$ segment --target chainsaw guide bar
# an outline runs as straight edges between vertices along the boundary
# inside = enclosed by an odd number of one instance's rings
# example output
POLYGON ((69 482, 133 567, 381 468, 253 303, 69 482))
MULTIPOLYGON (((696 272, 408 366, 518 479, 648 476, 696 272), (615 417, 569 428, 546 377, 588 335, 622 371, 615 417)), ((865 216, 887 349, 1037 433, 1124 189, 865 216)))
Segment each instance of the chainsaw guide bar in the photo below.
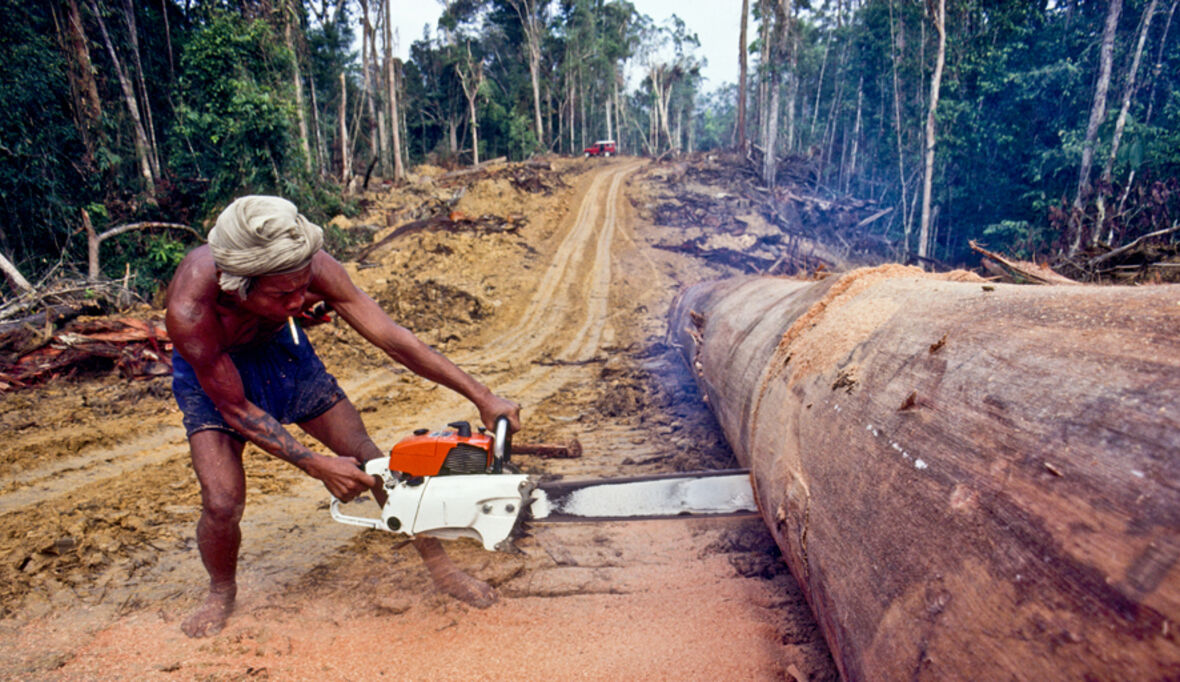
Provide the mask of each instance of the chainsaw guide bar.
POLYGON ((390 457, 371 460, 364 465, 367 473, 381 480, 386 499, 379 518, 344 515, 336 498, 331 499, 330 514, 337 522, 409 535, 425 535, 448 539, 467 537, 477 540, 488 550, 517 551, 511 540, 527 535, 529 523, 603 522, 679 518, 747 516, 758 512, 748 470, 743 469, 582 480, 530 476, 504 469, 509 459, 510 437, 506 418, 497 419, 495 438, 473 433, 465 421, 449 424, 457 431, 419 432, 395 445, 390 457), (471 454, 475 447, 489 454, 482 467, 475 467, 471 454), (464 473, 456 473, 456 453, 462 454, 464 473))

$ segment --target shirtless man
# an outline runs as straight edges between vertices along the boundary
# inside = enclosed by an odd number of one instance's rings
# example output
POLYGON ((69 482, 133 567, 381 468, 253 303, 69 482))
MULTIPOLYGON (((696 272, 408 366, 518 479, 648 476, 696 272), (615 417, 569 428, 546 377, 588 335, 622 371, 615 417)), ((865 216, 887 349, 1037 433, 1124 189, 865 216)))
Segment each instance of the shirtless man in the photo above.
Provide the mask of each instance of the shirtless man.
MULTIPOLYGON (((299 215, 294 204, 277 197, 247 196, 225 208, 204 245, 192 250, 180 264, 168 289, 166 325, 175 348, 173 390, 184 417, 194 469, 201 487, 202 513, 197 528, 198 549, 211 581, 207 600, 181 624, 187 635, 198 638, 220 631, 232 611, 236 595, 236 570, 246 486, 241 456, 246 440, 322 481, 331 494, 345 502, 370 489, 383 502, 379 480, 364 473, 358 464, 384 455, 368 435, 358 413, 316 355, 304 333, 288 321, 315 304, 325 302, 368 341, 417 374, 456 391, 473 402, 483 422, 491 428, 497 416, 506 415, 513 431, 519 428, 519 405, 494 393, 390 319, 375 302, 358 288, 338 261, 322 250, 322 230, 299 215), (295 423, 339 456, 317 455, 297 441, 280 423, 295 423)), ((494 589, 455 567, 436 538, 420 537, 413 541, 437 587, 458 599, 483 609, 498 599, 494 589)))

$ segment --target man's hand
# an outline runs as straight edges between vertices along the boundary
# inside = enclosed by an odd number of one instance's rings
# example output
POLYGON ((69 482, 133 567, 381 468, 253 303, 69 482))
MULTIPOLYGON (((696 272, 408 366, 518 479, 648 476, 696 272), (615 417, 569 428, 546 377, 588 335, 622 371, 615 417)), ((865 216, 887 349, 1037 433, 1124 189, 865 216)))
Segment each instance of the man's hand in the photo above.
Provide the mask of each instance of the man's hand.
POLYGON ((489 399, 477 404, 482 421, 489 430, 494 432, 496 419, 501 416, 508 417, 510 434, 520 430, 521 426, 520 419, 520 405, 514 401, 491 394, 489 399))
POLYGON ((304 470, 313 477, 322 481, 331 494, 342 501, 349 502, 358 495, 369 490, 377 485, 379 481, 374 477, 367 474, 358 467, 356 460, 349 457, 331 457, 316 454, 305 460, 304 470))

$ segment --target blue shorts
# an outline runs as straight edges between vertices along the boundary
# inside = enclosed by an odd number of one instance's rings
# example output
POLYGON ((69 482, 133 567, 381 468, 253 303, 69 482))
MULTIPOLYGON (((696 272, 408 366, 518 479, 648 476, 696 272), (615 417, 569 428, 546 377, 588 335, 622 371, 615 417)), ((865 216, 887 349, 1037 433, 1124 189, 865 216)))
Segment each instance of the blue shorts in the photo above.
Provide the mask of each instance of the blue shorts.
MULTIPOLYGON (((294 344, 285 327, 269 341, 260 345, 229 352, 230 356, 241 377, 247 399, 280 422, 286 424, 305 422, 321 415, 346 396, 316 354, 303 330, 299 328, 299 345, 294 344)), ((182 415, 187 437, 207 429, 222 431, 243 440, 247 440, 230 426, 199 384, 192 366, 174 350, 173 355, 173 391, 182 415)))

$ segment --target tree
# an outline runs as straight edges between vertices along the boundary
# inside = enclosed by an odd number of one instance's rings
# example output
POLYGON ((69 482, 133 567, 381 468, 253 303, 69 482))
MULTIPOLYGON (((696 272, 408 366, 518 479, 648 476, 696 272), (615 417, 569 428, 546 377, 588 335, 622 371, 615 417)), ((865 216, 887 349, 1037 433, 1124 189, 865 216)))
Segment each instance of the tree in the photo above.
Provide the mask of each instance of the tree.
POLYGON ((746 150, 746 117, 748 54, 747 28, 749 11, 749 0, 742 0, 741 18, 739 40, 739 69, 737 103, 737 121, 735 135, 735 146, 740 150, 746 150))
POLYGON ((89 7, 92 15, 98 26, 123 94, 124 102, 133 125, 132 130, 134 138, 136 155, 139 161, 141 175, 144 185, 144 190, 150 198, 156 194, 156 180, 159 173, 158 163, 153 159, 152 148, 140 109, 140 100, 131 79, 116 50, 96 0, 89 0, 89 7))
POLYGON ((544 131, 541 110, 540 83, 541 54, 544 22, 542 15, 544 8, 544 0, 508 0, 520 20, 526 39, 526 48, 533 95, 534 121, 534 131, 539 144, 544 145, 544 131))
POLYGON ((937 35, 937 52, 935 66, 930 83, 930 94, 925 132, 924 174, 922 208, 918 248, 918 256, 924 258, 929 255, 932 191, 936 138, 936 117, 946 50, 946 0, 928 0, 927 6, 937 35))
POLYGON ((1095 85, 1094 94, 1083 146, 1078 176, 1078 182, 1073 204, 1074 215, 1071 221, 1074 232, 1070 252, 1075 253, 1079 250, 1083 238, 1082 207, 1083 199, 1089 196, 1091 189, 1090 175, 1098 129, 1106 114, 1106 100, 1111 77, 1115 37, 1123 0, 1109 0, 1108 9, 1100 50, 1099 74, 1095 85))

